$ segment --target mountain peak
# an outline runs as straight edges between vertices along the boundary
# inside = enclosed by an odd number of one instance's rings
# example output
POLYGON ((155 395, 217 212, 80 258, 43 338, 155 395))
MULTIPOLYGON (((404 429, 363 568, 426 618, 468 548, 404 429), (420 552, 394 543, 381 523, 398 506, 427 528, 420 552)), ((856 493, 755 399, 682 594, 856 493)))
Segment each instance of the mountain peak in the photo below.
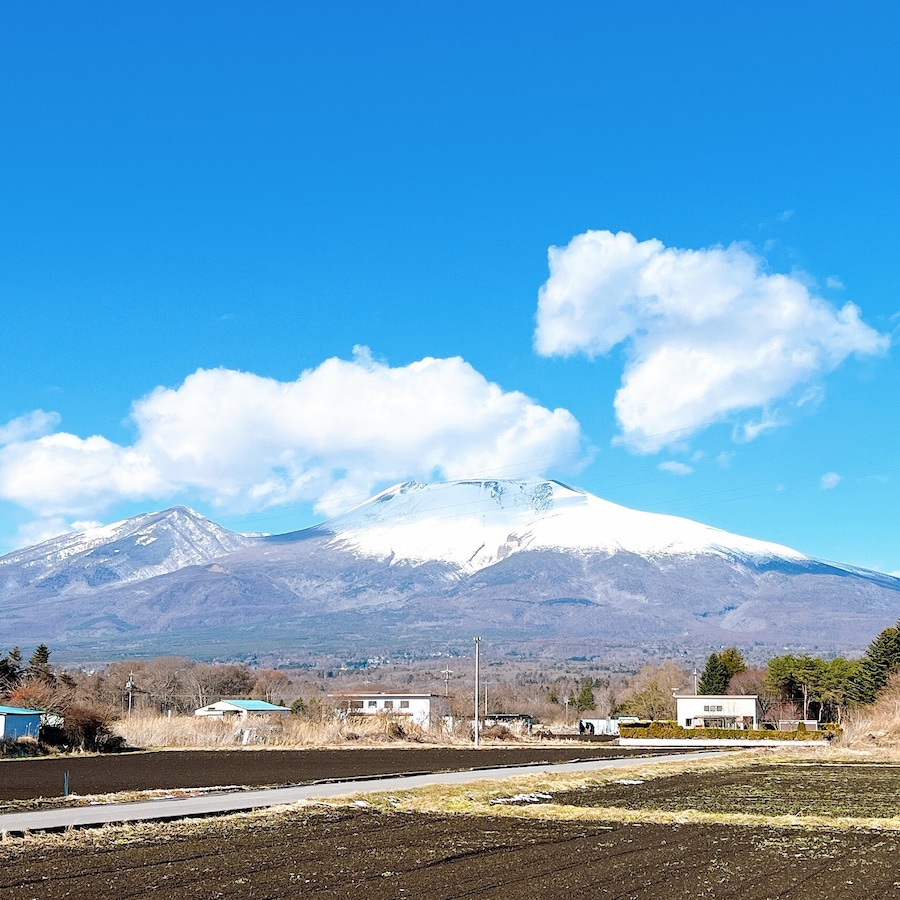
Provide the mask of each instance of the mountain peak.
POLYGON ((707 554, 737 558, 806 560, 803 555, 786 547, 735 535, 683 518, 628 509, 557 481, 484 479, 433 483, 405 482, 389 488, 354 509, 321 525, 321 530, 334 534, 333 543, 363 556, 418 563, 437 561, 454 564, 466 572, 476 571, 520 551, 546 549, 609 554, 625 551, 649 557, 707 554))
POLYGON ((250 539, 226 530, 186 506, 177 506, 164 510, 141 514, 124 520, 74 533, 69 533, 0 557, 0 572, 18 569, 17 584, 41 582, 67 588, 83 583, 92 586, 97 583, 118 582, 126 583, 174 571, 189 565, 202 564, 246 545, 250 539))

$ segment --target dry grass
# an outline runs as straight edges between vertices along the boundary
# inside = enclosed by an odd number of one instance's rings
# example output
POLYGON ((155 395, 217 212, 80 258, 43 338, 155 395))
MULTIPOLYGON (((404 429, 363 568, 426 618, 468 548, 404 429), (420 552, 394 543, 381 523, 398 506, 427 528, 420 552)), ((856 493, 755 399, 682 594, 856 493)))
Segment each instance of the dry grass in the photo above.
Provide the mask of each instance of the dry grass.
MULTIPOLYGON (((711 824, 781 828, 900 831, 900 817, 864 817, 821 815, 769 815, 705 811, 700 809, 672 810, 573 806, 550 802, 515 804, 498 802, 518 795, 555 794, 594 787, 631 778, 643 781, 686 774, 723 772, 752 766, 756 763, 792 765, 825 763, 822 753, 801 752, 775 755, 752 751, 708 760, 638 765, 632 767, 598 770, 589 773, 534 776, 497 781, 483 781, 457 786, 438 786, 388 794, 357 795, 323 801, 327 805, 340 806, 365 804, 384 811, 530 818, 558 820, 622 823, 711 824)), ((827 761, 840 765, 841 759, 836 757, 827 761)), ((847 755, 843 760, 851 764, 854 758, 847 755)))
POLYGON ((468 743, 467 735, 455 735, 449 731, 424 729, 407 718, 384 716, 367 716, 344 720, 329 719, 318 722, 292 715, 252 718, 245 720, 235 717, 162 716, 154 714, 142 714, 116 722, 114 729, 132 747, 153 748, 212 749, 245 745, 259 747, 327 747, 404 741, 419 744, 424 743, 448 745, 468 743))
POLYGON ((900 760, 900 676, 894 675, 879 694, 875 703, 850 714, 844 724, 843 733, 839 741, 839 747, 854 750, 875 750, 880 753, 887 753, 900 760))

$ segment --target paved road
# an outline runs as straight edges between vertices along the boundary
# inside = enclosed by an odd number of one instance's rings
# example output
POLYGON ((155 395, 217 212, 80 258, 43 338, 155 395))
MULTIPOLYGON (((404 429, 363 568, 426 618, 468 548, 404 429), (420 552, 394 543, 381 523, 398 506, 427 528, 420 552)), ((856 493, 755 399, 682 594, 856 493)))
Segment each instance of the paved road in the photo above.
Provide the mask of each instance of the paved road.
POLYGON ((113 823, 176 819, 221 814, 294 803, 301 800, 338 797, 351 794, 399 791, 435 784, 460 784, 489 779, 502 779, 548 773, 582 772, 605 768, 630 767, 676 760, 683 761, 721 755, 717 753, 707 752, 636 758, 624 758, 484 769, 324 783, 195 796, 184 798, 103 804, 0 815, 0 834, 20 834, 26 831, 60 830, 72 827, 93 827, 113 823))

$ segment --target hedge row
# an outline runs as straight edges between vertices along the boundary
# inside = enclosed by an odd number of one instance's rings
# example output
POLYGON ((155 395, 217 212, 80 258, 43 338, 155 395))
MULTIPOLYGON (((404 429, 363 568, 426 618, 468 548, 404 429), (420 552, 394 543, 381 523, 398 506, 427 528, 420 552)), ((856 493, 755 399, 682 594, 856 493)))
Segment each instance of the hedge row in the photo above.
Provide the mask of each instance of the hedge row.
POLYGON ((625 738, 706 739, 774 740, 788 741, 803 740, 825 740, 831 737, 831 733, 823 731, 786 731, 751 729, 694 728, 688 729, 675 725, 656 723, 645 725, 619 726, 619 736, 625 738))

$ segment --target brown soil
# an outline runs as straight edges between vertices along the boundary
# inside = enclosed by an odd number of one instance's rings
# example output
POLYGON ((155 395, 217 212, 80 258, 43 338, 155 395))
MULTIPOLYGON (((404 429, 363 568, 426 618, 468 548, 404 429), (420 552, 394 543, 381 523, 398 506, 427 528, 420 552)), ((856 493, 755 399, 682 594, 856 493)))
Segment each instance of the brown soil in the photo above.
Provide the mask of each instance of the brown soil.
POLYGON ((681 898, 730 898, 736 900, 883 898, 899 895, 900 877, 895 869, 900 839, 895 833, 707 826, 629 825, 393 813, 351 809, 319 811, 297 810, 134 829, 107 829, 77 833, 56 841, 0 843, 0 895, 51 900, 90 898, 253 898, 265 900, 297 897, 448 900, 467 897, 554 900, 601 897, 622 900, 677 900, 681 898))
POLYGON ((27 800, 42 797, 58 797, 62 794, 64 773, 69 772, 69 793, 81 795, 147 790, 228 786, 271 786, 394 774, 461 770, 474 768, 609 757, 646 756, 653 752, 591 744, 565 747, 526 747, 467 749, 437 748, 358 748, 342 750, 265 750, 167 751, 99 756, 5 760, 0 763, 0 800, 27 800))
POLYGON ((643 780, 636 776, 637 784, 622 781, 553 794, 552 803, 561 805, 676 811, 692 809, 713 813, 738 813, 767 816, 784 815, 811 815, 864 818, 900 818, 900 766, 889 764, 841 763, 830 764, 817 762, 813 764, 750 765, 733 770, 694 773, 643 780))

